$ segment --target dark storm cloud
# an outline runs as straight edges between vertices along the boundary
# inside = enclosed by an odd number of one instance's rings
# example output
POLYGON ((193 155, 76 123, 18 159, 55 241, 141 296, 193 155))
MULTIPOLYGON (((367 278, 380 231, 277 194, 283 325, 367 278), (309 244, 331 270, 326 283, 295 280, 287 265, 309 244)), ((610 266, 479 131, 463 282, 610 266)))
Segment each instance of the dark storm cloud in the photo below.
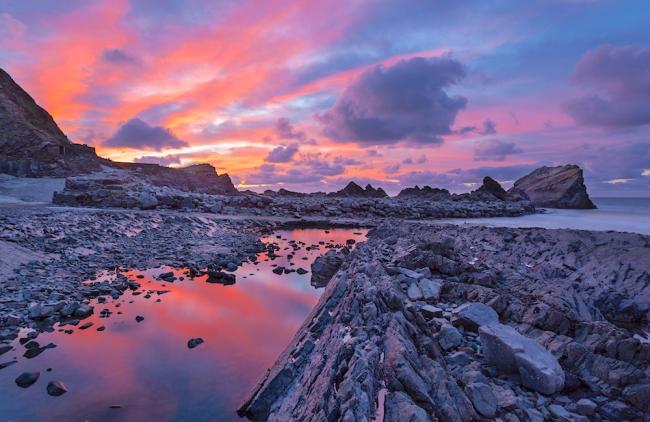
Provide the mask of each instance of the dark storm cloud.
POLYGON ((507 156, 520 153, 523 151, 516 147, 514 143, 505 142, 498 140, 488 140, 480 143, 474 150, 474 160, 479 161, 504 161, 507 156))
POLYGON ((120 127, 114 135, 106 140, 103 145, 109 147, 122 147, 136 149, 147 149, 160 150, 165 148, 180 147, 188 146, 188 144, 175 136, 170 130, 160 126, 151 126, 139 118, 135 118, 130 120, 120 127))
POLYGON ((617 47, 609 45, 602 45, 593 51, 586 53, 581 59, 576 68, 573 79, 577 83, 588 88, 590 93, 579 98, 573 99, 567 104, 566 109, 569 114, 578 124, 598 126, 621 127, 640 126, 650 123, 650 48, 629 46, 617 47))
POLYGON ((407 60, 403 60, 390 67, 377 66, 365 72, 345 90, 332 108, 316 116, 322 125, 324 134, 334 140, 369 145, 391 144, 401 141, 426 144, 438 144, 442 142, 442 136, 452 133, 451 128, 459 111, 465 107, 468 99, 458 96, 450 97, 444 89, 459 82, 466 74, 460 62, 447 57, 439 58, 426 58, 418 57, 407 60))
POLYGON ((285 163, 290 162, 298 151, 299 147, 298 144, 293 144, 286 146, 279 146, 270 151, 266 158, 266 162, 277 163, 285 163))

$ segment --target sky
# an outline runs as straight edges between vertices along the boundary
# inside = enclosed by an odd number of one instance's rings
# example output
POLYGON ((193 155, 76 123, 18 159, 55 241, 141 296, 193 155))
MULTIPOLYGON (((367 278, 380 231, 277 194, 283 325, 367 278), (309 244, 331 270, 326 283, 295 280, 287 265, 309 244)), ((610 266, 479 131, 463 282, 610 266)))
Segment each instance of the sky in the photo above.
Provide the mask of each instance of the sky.
POLYGON ((487 174, 506 186, 541 165, 579 164, 584 170, 589 192, 595 196, 650 196, 650 3, 646 0, 469 0, 465 1, 309 0, 280 1, 184 0, 54 0, 0 1, 0 65, 48 111, 72 141, 92 145, 100 155, 119 161, 155 162, 176 167, 209 161, 221 173, 227 172, 240 189, 262 190, 283 188, 300 191, 333 191, 353 180, 383 187, 391 194, 406 186, 428 185, 462 192, 476 188, 487 174))

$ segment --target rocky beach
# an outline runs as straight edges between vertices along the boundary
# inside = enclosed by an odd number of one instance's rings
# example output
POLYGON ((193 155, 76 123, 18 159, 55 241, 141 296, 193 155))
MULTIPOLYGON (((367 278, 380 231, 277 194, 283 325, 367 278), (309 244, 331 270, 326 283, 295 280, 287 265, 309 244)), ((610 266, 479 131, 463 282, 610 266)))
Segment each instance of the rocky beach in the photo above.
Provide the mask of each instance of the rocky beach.
POLYGON ((308 193, 280 189, 257 192, 237 188, 229 175, 206 163, 181 167, 113 161, 98 156, 92 147, 71 142, 51 116, 0 68, 0 381, 0 420, 140 420, 369 421, 650 421, 650 236, 633 232, 488 226, 480 224, 441 224, 441 219, 491 219, 546 215, 547 209, 594 210, 581 167, 574 165, 542 166, 511 182, 508 190, 488 174, 465 193, 452 193, 443 187, 411 186, 390 197, 383 188, 351 181, 337 191, 308 193), (92 378, 100 372, 106 389, 91 398, 86 392, 103 387, 92 378))

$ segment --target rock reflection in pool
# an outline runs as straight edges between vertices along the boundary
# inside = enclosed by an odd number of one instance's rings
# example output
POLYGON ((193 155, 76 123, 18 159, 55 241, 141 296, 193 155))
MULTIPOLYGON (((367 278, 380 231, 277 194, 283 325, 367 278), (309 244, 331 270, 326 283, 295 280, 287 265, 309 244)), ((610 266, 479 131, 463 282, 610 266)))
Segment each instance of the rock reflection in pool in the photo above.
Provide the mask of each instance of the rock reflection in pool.
MULTIPOLYGON (((0 356, 0 363, 17 357, 17 363, 0 370, 0 420, 108 420, 112 421, 185 420, 200 421, 239 420, 234 411, 249 391, 276 359, 317 301, 321 291, 309 286, 310 273, 277 275, 272 272, 273 265, 309 269, 314 259, 326 251, 325 245, 309 250, 305 247, 323 241, 344 244, 347 239, 363 240, 367 230, 353 229, 302 229, 277 232, 262 240, 279 243, 278 258, 271 260, 260 253, 258 265, 246 263, 236 271, 237 283, 231 286, 204 283, 205 277, 171 283, 157 280, 156 276, 171 269, 163 268, 143 272, 131 271, 126 274, 140 283, 142 295, 129 291, 115 301, 108 297, 106 303, 95 303, 95 313, 77 326, 55 327, 55 332, 38 334, 37 340, 42 346, 51 342, 57 345, 32 359, 23 358, 24 347, 16 339, 13 350, 0 356), (14 381, 22 372, 41 372, 37 382, 28 389, 18 388, 14 381), (67 394, 55 398, 47 395, 46 384, 54 380, 62 380, 68 388, 67 394), (201 337, 205 342, 194 349, 188 348, 188 340, 201 337), (289 240, 306 243, 298 251, 292 251, 289 240), (109 318, 100 318, 100 312, 106 308, 113 311, 109 318), (89 329, 78 330, 86 322, 94 323, 89 329), (146 318, 139 324, 134 320, 139 314, 146 318), (73 335, 65 334, 62 329, 73 329, 73 335), (295 256, 290 260, 286 259, 289 253, 295 256), (139 273, 145 278, 135 279, 139 273)), ((182 271, 175 271, 175 275, 182 276, 182 271)))

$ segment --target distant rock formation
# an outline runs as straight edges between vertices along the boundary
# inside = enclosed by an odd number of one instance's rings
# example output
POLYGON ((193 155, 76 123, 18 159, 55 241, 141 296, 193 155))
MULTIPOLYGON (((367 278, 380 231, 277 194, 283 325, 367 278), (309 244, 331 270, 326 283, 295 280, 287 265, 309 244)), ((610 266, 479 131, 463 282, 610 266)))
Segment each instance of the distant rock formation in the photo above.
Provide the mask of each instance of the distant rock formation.
POLYGON ((136 174, 155 186, 165 186, 189 192, 195 192, 213 194, 237 194, 238 192, 227 174, 219 175, 214 166, 207 164, 198 164, 180 168, 172 168, 153 164, 131 163, 113 163, 113 166, 128 170, 133 170, 136 174))
POLYGON ((280 188, 277 192, 272 190, 265 190, 263 194, 269 196, 293 197, 304 197, 310 194, 305 193, 292 191, 282 188, 280 188))
POLYGON ((433 200, 442 200, 449 199, 451 196, 450 192, 446 189, 437 188, 433 188, 429 186, 425 186, 421 188, 417 186, 402 189, 397 196, 399 198, 419 198, 433 200))
POLYGON ((483 184, 476 190, 472 192, 472 195, 481 197, 481 199, 486 200, 506 200, 508 195, 507 193, 497 181, 486 175, 483 180, 483 184))
POLYGON ((346 187, 339 191, 328 194, 328 196, 335 197, 350 197, 383 198, 388 196, 385 191, 381 188, 375 188, 368 184, 365 189, 360 186, 351 180, 346 187))
POLYGON ((22 177, 41 177, 45 176, 60 177, 92 172, 100 169, 100 164, 107 161, 97 157, 94 148, 83 145, 71 143, 49 114, 34 101, 32 97, 19 86, 4 70, 0 69, 0 172, 22 177))
POLYGON ((541 207, 579 209, 592 209, 596 208, 589 196, 584 181, 582 169, 576 165, 564 165, 566 166, 548 167, 544 166, 521 178, 515 182, 513 187, 508 191, 509 195, 513 196, 524 194, 528 196, 535 206, 541 207))

